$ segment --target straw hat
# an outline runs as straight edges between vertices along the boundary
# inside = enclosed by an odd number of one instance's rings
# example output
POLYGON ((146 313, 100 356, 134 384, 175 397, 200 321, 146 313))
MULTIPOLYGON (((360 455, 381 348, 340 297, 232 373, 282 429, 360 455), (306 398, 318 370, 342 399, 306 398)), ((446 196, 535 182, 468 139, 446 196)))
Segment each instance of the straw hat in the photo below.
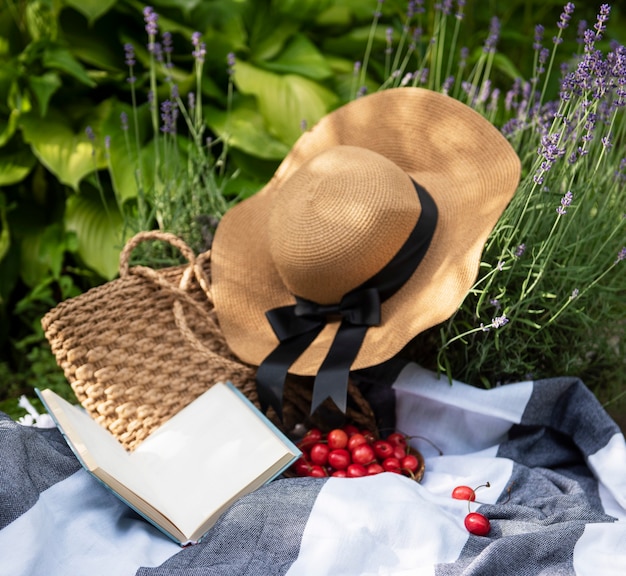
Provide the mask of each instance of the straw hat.
POLYGON ((420 88, 397 88, 365 96, 330 113, 297 141, 270 181, 261 191, 230 209, 219 224, 212 247, 212 273, 215 310, 229 347, 244 361, 258 366, 259 394, 272 404, 279 400, 282 388, 279 382, 288 372, 324 380, 314 397, 313 408, 329 395, 341 406, 343 383, 348 371, 374 366, 395 356, 414 336, 452 316, 476 278, 484 243, 518 186, 521 161, 501 133, 481 115, 452 97, 420 88))

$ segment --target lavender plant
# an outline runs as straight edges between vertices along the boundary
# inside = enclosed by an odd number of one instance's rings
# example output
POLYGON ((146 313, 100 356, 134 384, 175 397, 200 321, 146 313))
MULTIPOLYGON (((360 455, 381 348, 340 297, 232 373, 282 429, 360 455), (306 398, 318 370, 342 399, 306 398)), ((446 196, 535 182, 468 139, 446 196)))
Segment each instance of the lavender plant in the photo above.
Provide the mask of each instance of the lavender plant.
POLYGON ((512 380, 572 374, 595 384, 601 397, 613 401, 626 394, 624 335, 626 312, 626 161, 626 48, 616 42, 604 41, 611 6, 603 3, 593 26, 581 20, 576 31, 572 26, 575 4, 566 3, 551 39, 544 39, 548 28, 538 23, 534 40, 533 76, 529 79, 517 78, 506 92, 491 80, 500 30, 499 20, 493 19, 482 50, 469 67, 467 49, 456 46, 465 1, 438 3, 435 8, 432 36, 424 38, 423 1, 410 1, 394 56, 389 48, 385 61, 394 63, 382 88, 420 84, 462 100, 498 124, 521 158, 524 171, 519 189, 487 242, 477 281, 451 320, 419 337, 414 345, 420 360, 456 379, 489 386, 512 380), (578 34, 578 52, 567 56, 561 69, 555 70, 556 55, 567 33, 578 34), (545 100, 554 74, 559 74, 560 90, 557 98, 545 100))
MULTIPOLYGON (((156 228, 177 233, 197 252, 208 249, 217 222, 236 198, 228 199, 224 189, 236 173, 225 171, 228 149, 227 142, 208 134, 203 112, 203 69, 206 51, 200 32, 194 32, 189 39, 193 68, 191 80, 175 67, 172 33, 159 30, 159 15, 152 7, 146 6, 143 11, 147 45, 147 69, 143 71, 148 89, 148 111, 151 139, 146 146, 142 123, 145 105, 139 102, 138 79, 139 73, 135 46, 129 43, 124 46, 132 107, 120 113, 121 138, 114 142, 108 134, 104 140, 107 151, 112 146, 122 146, 133 170, 136 189, 136 202, 118 202, 124 218, 127 236, 136 232, 156 228), (186 95, 182 95, 176 79, 191 87, 186 95)), ((140 246, 138 252, 143 257, 154 261, 159 258, 167 258, 167 247, 140 246)), ((114 185, 120 170, 107 154, 109 172, 114 185)), ((232 94, 232 61, 229 60, 229 101, 232 94)))

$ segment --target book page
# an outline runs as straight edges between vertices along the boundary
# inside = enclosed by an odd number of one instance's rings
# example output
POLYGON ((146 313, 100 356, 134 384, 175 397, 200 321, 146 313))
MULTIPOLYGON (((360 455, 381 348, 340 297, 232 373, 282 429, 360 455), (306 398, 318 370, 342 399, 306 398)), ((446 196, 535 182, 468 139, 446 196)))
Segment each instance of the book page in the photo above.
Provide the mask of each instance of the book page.
POLYGON ((106 471, 120 483, 143 498, 149 500, 157 496, 152 490, 142 471, 135 466, 131 456, 116 439, 113 435, 94 420, 79 406, 73 405, 50 390, 45 390, 40 393, 43 400, 76 454, 86 468, 97 476, 100 469, 106 471))
POLYGON ((278 434, 227 385, 218 383, 164 424, 139 445, 131 455, 135 468, 141 468, 144 476, 148 475, 159 496, 159 508, 186 533, 194 530, 211 515, 252 483, 257 488, 278 471, 274 465, 277 461, 284 462, 279 469, 293 457, 295 447, 282 441, 278 434), (254 482, 271 466, 273 470, 258 482, 254 482))

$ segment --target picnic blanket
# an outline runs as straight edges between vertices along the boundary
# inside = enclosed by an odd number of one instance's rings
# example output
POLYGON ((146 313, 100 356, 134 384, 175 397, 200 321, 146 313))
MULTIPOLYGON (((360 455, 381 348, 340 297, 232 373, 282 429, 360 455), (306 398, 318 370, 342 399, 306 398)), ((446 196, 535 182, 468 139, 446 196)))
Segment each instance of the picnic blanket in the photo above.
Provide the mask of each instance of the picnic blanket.
POLYGON ((370 575, 558 575, 597 576, 626 574, 626 446, 623 434, 583 383, 573 377, 515 383, 485 390, 440 378, 416 365, 408 363, 393 382, 398 429, 414 437, 410 442, 426 456, 426 473, 421 484, 391 472, 365 478, 280 478, 234 503, 199 544, 181 549, 113 496, 81 468, 57 430, 23 426, 0 414, 0 576, 119 576, 370 575), (490 519, 491 531, 486 537, 470 535, 463 525, 469 502, 450 498, 456 485, 480 486, 488 481, 491 487, 478 490, 472 507, 490 519), (441 454, 418 434, 440 447, 441 454))

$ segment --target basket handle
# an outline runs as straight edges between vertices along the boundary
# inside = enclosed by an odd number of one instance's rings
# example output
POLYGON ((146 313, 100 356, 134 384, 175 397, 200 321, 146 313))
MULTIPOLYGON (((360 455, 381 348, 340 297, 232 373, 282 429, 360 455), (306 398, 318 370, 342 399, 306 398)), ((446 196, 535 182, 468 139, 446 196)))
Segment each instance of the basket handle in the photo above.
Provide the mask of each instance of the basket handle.
POLYGON ((187 341, 199 352, 211 359, 216 359, 220 356, 208 348, 198 339, 188 325, 181 300, 192 306, 204 318, 206 322, 218 327, 205 308, 189 294, 188 290, 191 279, 195 277, 205 294, 210 305, 213 306, 213 301, 209 281, 204 270, 204 264, 210 260, 210 250, 196 256, 192 249, 180 238, 174 234, 160 231, 146 231, 138 233, 127 242, 120 255, 120 277, 125 277, 129 275, 137 275, 157 284, 177 296, 173 303, 174 318, 177 326, 187 341), (139 265, 130 267, 129 262, 132 251, 143 241, 158 240, 164 241, 179 249, 189 262, 182 275, 178 287, 171 283, 156 270, 146 266, 139 265))
POLYGON ((131 274, 140 275, 153 281, 165 288, 176 292, 185 299, 197 307, 197 303, 185 294, 193 277, 197 279, 210 304, 213 306, 213 299, 208 278, 204 270, 204 265, 210 258, 210 250, 202 253, 196 257, 194 251, 179 237, 172 233, 153 230, 140 232, 131 238, 124 247, 120 255, 120 277, 125 277, 131 274), (134 249, 141 243, 150 240, 160 240, 168 243, 179 250, 189 263, 182 275, 177 290, 156 271, 151 268, 139 265, 130 267, 130 257, 134 249))

